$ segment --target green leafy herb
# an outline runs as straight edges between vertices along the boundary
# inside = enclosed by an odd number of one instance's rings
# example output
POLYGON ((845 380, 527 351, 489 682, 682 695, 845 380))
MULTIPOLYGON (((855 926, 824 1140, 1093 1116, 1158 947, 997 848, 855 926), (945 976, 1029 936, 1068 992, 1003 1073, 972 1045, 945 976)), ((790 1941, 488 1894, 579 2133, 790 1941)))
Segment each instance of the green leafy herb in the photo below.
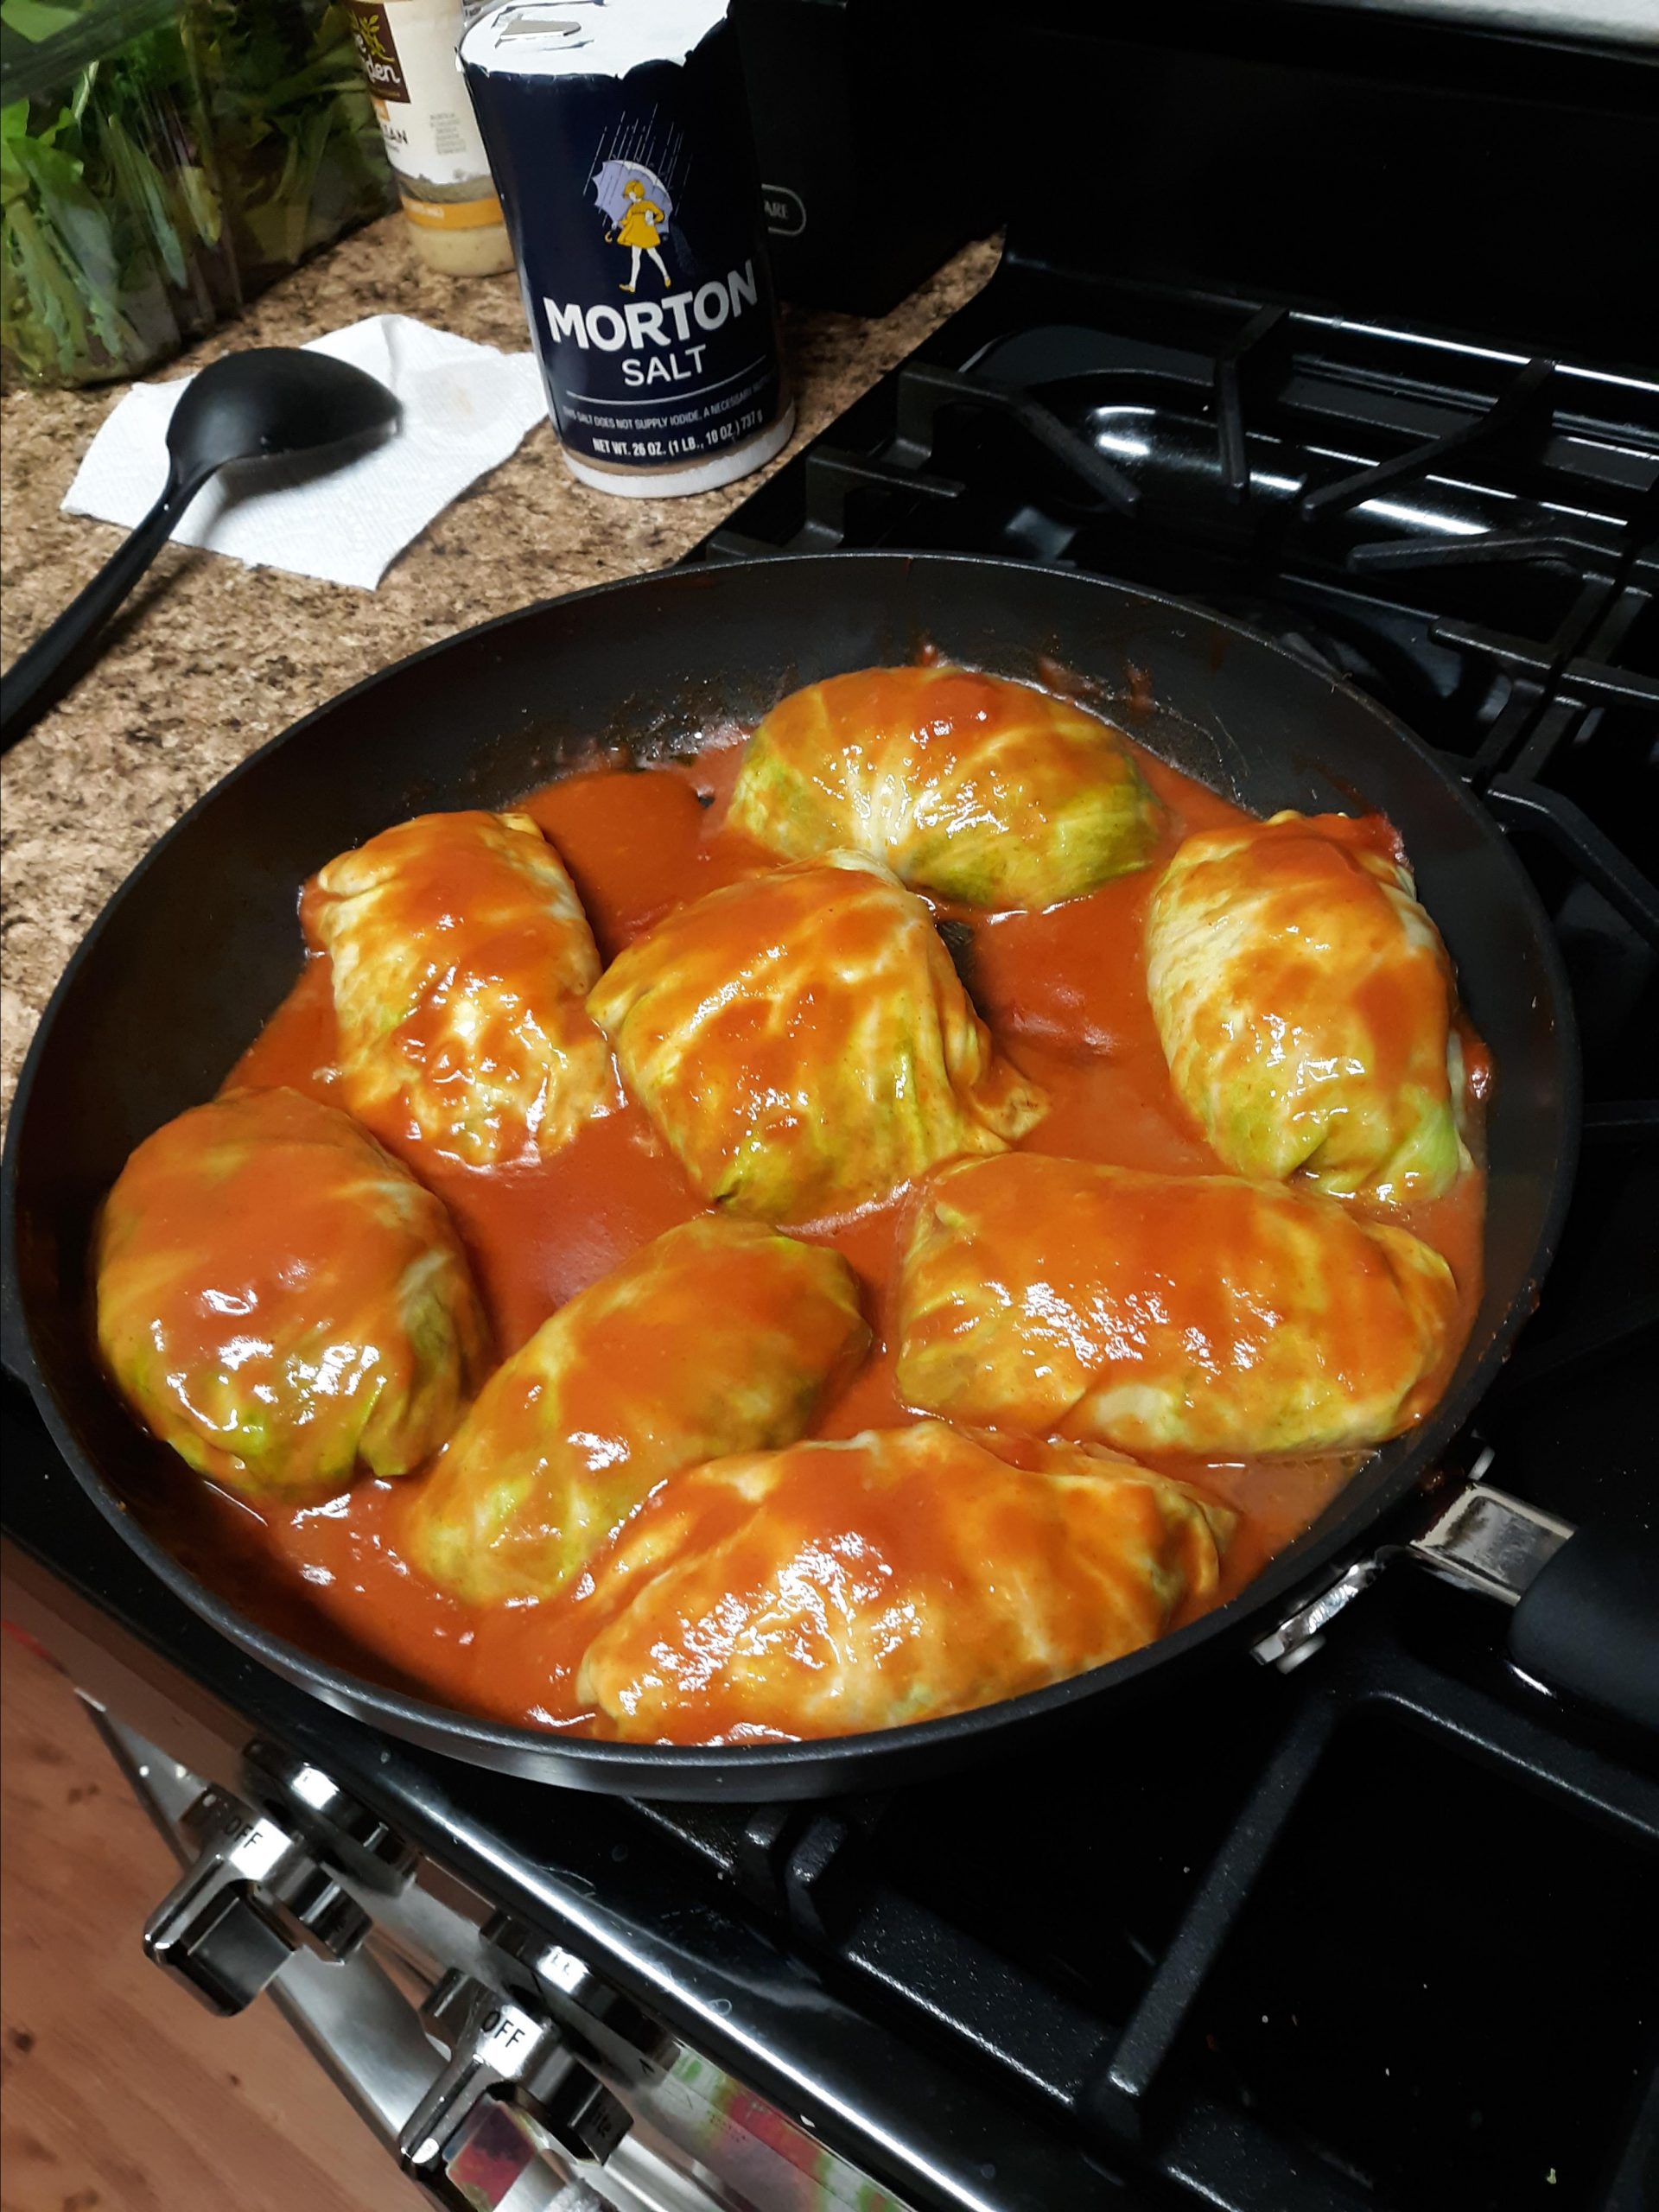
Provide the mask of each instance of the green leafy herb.
POLYGON ((4 100, 0 108, 0 358, 8 378, 79 385, 139 373, 207 329, 304 255, 391 204, 388 173, 344 8, 328 0, 0 0, 4 100))
POLYGON ((285 269, 354 223, 393 204, 381 140, 353 38, 348 11, 335 0, 194 0, 189 16, 190 36, 207 93, 240 264, 254 282, 285 269))
POLYGON ((73 6, 46 4, 46 0, 0 0, 0 24, 31 42, 39 43, 79 23, 82 10, 73 6))

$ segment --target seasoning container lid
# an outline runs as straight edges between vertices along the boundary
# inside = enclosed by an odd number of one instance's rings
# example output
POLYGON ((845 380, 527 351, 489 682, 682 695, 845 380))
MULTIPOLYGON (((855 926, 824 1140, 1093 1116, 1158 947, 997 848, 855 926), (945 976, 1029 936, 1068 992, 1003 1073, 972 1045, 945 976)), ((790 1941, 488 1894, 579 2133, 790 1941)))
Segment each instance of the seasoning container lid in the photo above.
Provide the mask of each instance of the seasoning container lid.
POLYGON ((463 60, 467 67, 531 76, 622 75, 643 63, 661 60, 681 62, 727 15, 727 0, 626 0, 624 5, 605 4, 603 0, 502 0, 470 27, 463 41, 463 60))

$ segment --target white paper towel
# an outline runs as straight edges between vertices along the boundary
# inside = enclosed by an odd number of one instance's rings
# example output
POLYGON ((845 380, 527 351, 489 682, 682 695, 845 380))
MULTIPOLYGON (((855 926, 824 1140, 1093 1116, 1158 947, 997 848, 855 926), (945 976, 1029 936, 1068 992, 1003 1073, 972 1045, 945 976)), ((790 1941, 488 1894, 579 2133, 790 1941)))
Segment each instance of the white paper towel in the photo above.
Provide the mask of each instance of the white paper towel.
MULTIPOLYGON (((403 403, 403 416, 394 434, 373 450, 323 475, 309 457, 215 480, 194 499, 173 534, 175 539, 256 564, 372 590, 397 555, 464 489, 506 459, 546 410, 539 370, 531 353, 508 354, 398 315, 377 315, 319 339, 309 348, 357 365, 388 385, 403 403)), ((132 527, 147 513, 165 487, 167 424, 189 378, 134 386, 101 425, 62 504, 65 511, 132 527)))

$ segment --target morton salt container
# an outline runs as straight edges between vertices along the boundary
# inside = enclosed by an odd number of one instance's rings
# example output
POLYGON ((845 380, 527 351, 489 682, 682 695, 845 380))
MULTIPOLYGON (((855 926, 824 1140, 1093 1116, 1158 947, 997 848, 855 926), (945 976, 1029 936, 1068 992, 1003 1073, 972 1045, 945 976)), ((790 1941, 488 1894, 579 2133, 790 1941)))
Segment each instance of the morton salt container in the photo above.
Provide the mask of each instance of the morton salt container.
POLYGON ((474 23, 461 42, 462 63, 516 251, 525 307, 566 461, 582 482, 638 497, 705 491, 740 477, 770 459, 789 439, 794 416, 779 359, 775 300, 763 239, 760 194, 735 45, 722 0, 637 0, 603 7, 582 0, 504 0, 474 23))

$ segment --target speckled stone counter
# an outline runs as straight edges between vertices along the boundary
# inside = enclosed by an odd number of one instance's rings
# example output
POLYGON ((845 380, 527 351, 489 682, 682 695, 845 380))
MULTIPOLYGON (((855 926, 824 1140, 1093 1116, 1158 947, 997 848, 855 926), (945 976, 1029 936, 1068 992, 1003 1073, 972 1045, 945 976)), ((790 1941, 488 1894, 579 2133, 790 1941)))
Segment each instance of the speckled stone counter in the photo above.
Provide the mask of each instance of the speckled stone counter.
MULTIPOLYGON (((544 423, 511 460, 439 517, 372 593, 352 591, 184 548, 167 549, 119 621, 103 660, 6 758, 3 769, 3 1004, 0 1011, 0 1106, 8 1103, 41 1012, 79 938, 140 855, 217 779, 286 725, 365 676, 470 624, 555 594, 668 564, 704 535, 761 480, 757 475, 716 493, 672 500, 621 500, 581 487, 566 473, 544 423)), ((120 542, 114 528, 59 512, 79 461, 118 391, 14 393, 0 407, 0 577, 3 662, 10 664, 120 542)), ((242 320, 160 373, 175 376, 237 346, 301 343, 370 314, 394 311, 514 351, 529 342, 513 277, 455 283, 420 268, 395 215, 354 236, 264 296, 242 320)), ((798 432, 777 467, 984 283, 997 259, 995 244, 970 245, 893 314, 878 321, 804 312, 786 318, 786 340, 798 398, 798 432)))

